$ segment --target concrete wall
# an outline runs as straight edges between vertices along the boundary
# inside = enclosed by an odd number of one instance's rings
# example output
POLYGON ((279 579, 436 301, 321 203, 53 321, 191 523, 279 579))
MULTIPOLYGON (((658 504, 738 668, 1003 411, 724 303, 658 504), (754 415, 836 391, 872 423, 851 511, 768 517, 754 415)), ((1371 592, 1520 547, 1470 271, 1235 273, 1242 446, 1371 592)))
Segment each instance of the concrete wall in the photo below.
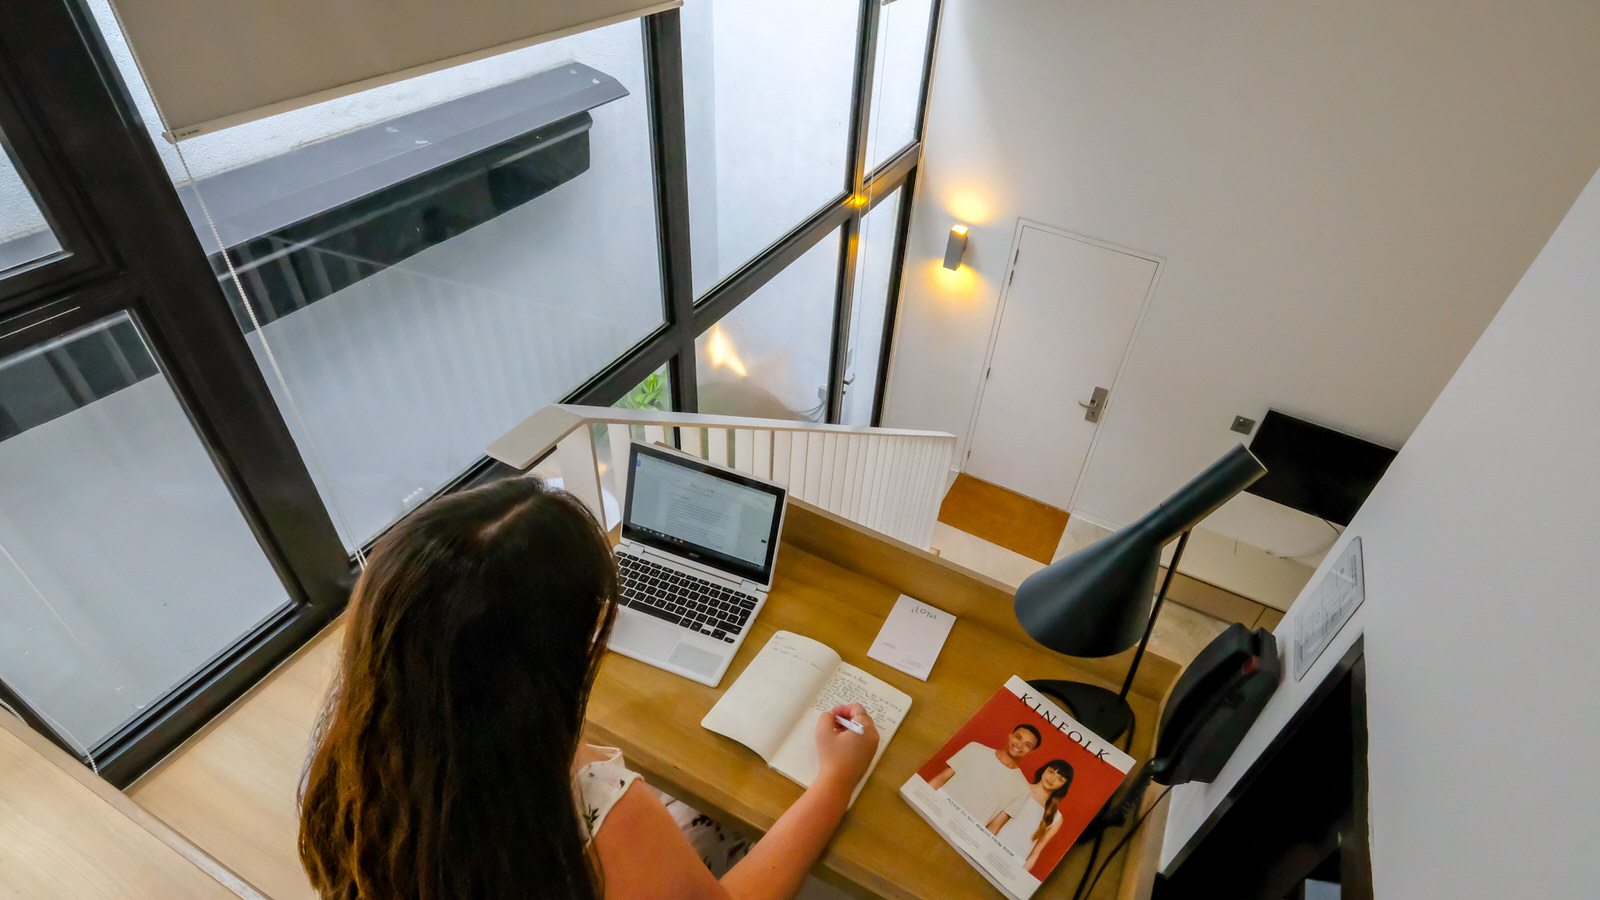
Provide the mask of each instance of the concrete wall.
POLYGON ((48 226, 38 204, 9 156, 0 154, 0 242, 46 230, 48 226))
MULTIPOLYGON (((196 179, 286 152, 291 149, 491 87, 576 58, 622 79, 625 71, 639 68, 637 43, 618 42, 615 28, 604 28, 362 92, 190 139, 182 144, 183 160, 173 145, 158 136, 154 141, 171 177, 180 184, 188 179, 183 163, 196 179)), ((140 113, 153 135, 161 132, 161 120, 107 0, 88 0, 88 4, 140 113)), ((0 171, 0 242, 33 231, 42 223, 36 214, 29 216, 13 178, 0 171)), ((635 95, 631 100, 643 104, 642 87, 624 78, 635 95)), ((637 24, 624 26, 633 35, 638 29, 637 24)))
MULTIPOLYGON (((1599 542, 1600 420, 1589 393, 1600 377, 1600 182, 1596 175, 1438 398, 1330 557, 1357 535, 1363 542, 1368 599, 1303 681, 1284 684, 1216 783, 1175 788, 1162 858, 1168 862, 1359 634, 1366 636, 1374 885, 1379 897, 1590 897, 1595 892, 1588 860, 1600 785, 1588 772, 1600 734, 1600 694, 1596 693, 1593 660, 1600 637, 1600 606, 1594 602, 1593 552, 1599 542), (1499 424, 1507 409, 1516 410, 1516 428, 1499 424)), ((1277 630, 1282 646, 1300 622, 1304 608, 1294 607, 1277 630)))
MULTIPOLYGON (((1025 217, 1163 257, 1167 264, 1127 368, 1112 397, 1076 506, 1108 524, 1126 524, 1241 439, 1227 429, 1236 413, 1258 419, 1269 405, 1394 447, 1403 443, 1600 161, 1600 5, 1569 0, 1515 4, 1421 0, 1299 4, 1230 0, 1213 3, 947 0, 910 244, 885 424, 967 432, 1016 219, 1025 217), (973 226, 964 270, 952 274, 938 266, 948 228, 958 221, 973 226)), ((1207 521, 1207 529, 1288 554, 1327 543, 1324 524, 1244 495, 1207 521)))

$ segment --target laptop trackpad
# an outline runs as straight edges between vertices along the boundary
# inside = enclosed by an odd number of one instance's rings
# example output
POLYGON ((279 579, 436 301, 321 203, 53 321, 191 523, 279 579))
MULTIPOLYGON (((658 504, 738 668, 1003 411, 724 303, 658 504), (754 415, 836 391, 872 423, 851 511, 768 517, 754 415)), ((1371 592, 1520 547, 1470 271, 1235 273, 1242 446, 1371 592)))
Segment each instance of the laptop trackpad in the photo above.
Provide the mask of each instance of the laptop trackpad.
POLYGON ((678 642, 683 629, 658 620, 637 615, 621 615, 616 619, 608 646, 621 649, 646 659, 666 660, 678 642))
POLYGON ((671 664, 692 671, 697 672, 709 677, 718 671, 723 662, 723 658, 694 646, 687 642, 681 642, 667 660, 671 664))

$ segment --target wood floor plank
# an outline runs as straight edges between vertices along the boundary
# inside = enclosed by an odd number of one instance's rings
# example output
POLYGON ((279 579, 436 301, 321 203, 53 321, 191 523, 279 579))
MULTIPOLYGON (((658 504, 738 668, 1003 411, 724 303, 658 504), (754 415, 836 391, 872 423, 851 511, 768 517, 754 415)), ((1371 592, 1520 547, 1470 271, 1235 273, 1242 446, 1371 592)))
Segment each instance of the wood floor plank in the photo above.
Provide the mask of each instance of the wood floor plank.
POLYGON ((75 900, 120 900, 127 897, 158 897, 178 900, 232 900, 256 894, 221 868, 210 866, 177 836, 140 820, 116 804, 127 801, 95 776, 76 777, 72 769, 82 767, 8 716, 0 713, 0 896, 23 898, 71 898, 75 900))
POLYGON ((280 668, 205 732, 175 753, 174 757, 132 787, 128 793, 139 804, 276 900, 314 900, 315 894, 300 867, 296 843, 298 832, 297 791, 315 722, 332 678, 342 637, 342 626, 335 624, 280 668))
POLYGON ((1068 514, 1031 498, 961 473, 948 491, 940 508, 938 520, 957 529, 1042 563, 1050 563, 1065 531, 1068 514))

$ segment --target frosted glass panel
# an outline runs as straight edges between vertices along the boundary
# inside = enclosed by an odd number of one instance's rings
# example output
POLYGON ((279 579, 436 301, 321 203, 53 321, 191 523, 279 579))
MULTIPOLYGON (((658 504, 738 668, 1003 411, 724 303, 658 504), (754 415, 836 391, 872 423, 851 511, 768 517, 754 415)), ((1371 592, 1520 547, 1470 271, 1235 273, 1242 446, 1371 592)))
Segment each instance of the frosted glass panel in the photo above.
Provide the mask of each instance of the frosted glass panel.
POLYGON ((687 0, 682 10, 683 51, 694 290, 697 298, 845 190, 848 174, 847 148, 860 6, 859 0, 813 0, 800 4, 770 0, 687 0))
POLYGON ((916 136, 917 118, 933 4, 932 0, 894 0, 883 6, 880 14, 867 146, 867 171, 871 171, 907 146, 916 136))
POLYGON ((825 417, 831 341, 840 246, 838 231, 814 246, 696 340, 699 411, 703 413, 818 421, 825 417))
POLYGON ((877 383, 888 302, 892 260, 898 223, 901 193, 898 189, 863 216, 857 263, 857 278, 853 298, 841 420, 842 424, 870 426, 877 383))
MULTIPOLYGON (((601 28, 186 140, 177 147, 155 140, 197 233, 347 549, 359 547, 479 461, 488 443, 545 405, 559 400, 646 338, 664 322, 642 29, 637 20, 601 28), (224 248, 244 288, 242 297, 220 251, 224 248)), ((108 10, 90 0, 135 99, 158 121, 108 10)))
POLYGON ((126 312, 0 361, 0 677, 81 751, 90 748, 286 604, 287 595, 169 385, 126 312))
POLYGON ((0 275, 7 270, 60 252, 62 247, 48 224, 37 199, 20 174, 18 167, 5 144, 4 135, 0 133, 0 275))

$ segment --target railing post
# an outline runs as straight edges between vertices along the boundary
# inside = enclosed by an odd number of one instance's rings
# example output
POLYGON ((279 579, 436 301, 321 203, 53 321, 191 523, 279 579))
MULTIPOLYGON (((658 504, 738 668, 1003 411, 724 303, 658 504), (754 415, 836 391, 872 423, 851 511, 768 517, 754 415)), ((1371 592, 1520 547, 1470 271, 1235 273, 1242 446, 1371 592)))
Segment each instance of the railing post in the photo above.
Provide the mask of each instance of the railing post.
POLYGON ((605 522, 603 495, 598 476, 598 463, 592 436, 592 426, 586 423, 572 431, 557 444, 555 459, 560 469, 564 488, 588 506, 598 521, 605 522))
POLYGON ((612 496, 618 506, 625 501, 629 444, 637 427, 646 442, 673 446, 675 436, 688 453, 785 485, 790 495, 905 542, 922 547, 929 546, 956 439, 946 433, 842 426, 723 416, 561 405, 543 408, 489 446, 492 457, 523 469, 549 454, 569 490, 600 516, 605 514, 605 497, 612 496), (603 439, 594 429, 606 427, 603 439))

